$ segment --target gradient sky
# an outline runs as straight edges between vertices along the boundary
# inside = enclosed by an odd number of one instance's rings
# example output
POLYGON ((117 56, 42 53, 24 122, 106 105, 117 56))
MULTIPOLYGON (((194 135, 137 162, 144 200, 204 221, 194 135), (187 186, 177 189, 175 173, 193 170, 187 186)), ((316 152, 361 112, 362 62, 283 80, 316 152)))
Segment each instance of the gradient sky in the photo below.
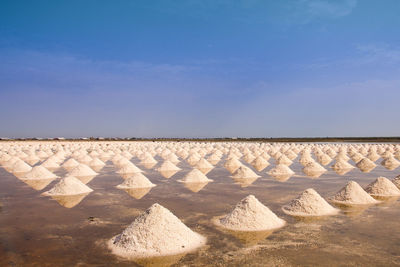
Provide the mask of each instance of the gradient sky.
POLYGON ((111 1, 91 0, 53 0, 43 1, 1 0, 0 6, 0 137, 71 137, 94 136, 143 137, 223 137, 374 136, 400 136, 400 1, 396 0, 269 0, 115 0, 111 1))

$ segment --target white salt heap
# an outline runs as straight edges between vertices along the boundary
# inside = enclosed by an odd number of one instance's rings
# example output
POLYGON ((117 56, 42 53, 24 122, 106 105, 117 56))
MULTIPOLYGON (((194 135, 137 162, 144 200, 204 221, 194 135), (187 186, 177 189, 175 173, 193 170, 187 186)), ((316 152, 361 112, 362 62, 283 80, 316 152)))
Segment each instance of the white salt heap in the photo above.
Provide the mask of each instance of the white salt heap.
POLYGON ((157 170, 158 171, 160 172, 163 177, 168 178, 172 177, 175 174, 182 169, 178 167, 174 164, 168 160, 165 160, 157 170))
POLYGON ((18 160, 17 159, 13 165, 12 164, 11 171, 13 173, 23 173, 28 172, 32 170, 32 167, 28 165, 28 164, 23 161, 19 159, 18 160))
POLYGON ((214 181, 212 180, 207 178, 207 176, 197 169, 194 169, 185 175, 185 177, 179 182, 188 183, 202 183, 214 181))
POLYGON ((139 173, 143 172, 143 171, 131 162, 129 160, 129 163, 123 165, 116 173, 121 174, 128 174, 139 173))
POLYGON ((331 198, 330 200, 335 203, 347 205, 359 205, 374 204, 379 202, 373 198, 357 183, 353 181, 349 181, 345 187, 344 187, 331 198))
POLYGON ((278 164, 280 165, 277 165, 268 172, 268 174, 274 177, 276 176, 287 175, 294 175, 294 173, 288 166, 283 164, 278 164))
POLYGON ((369 159, 367 158, 363 158, 363 159, 359 161, 356 165, 362 172, 369 172, 375 168, 376 166, 376 164, 369 159))
POLYGON ((58 177, 44 167, 40 165, 32 168, 32 170, 25 174, 21 179, 28 179, 26 180, 35 179, 54 179, 58 177))
POLYGON ((350 170, 354 168, 354 166, 353 166, 345 160, 343 159, 337 159, 335 163, 331 166, 333 170, 337 171, 344 170, 350 170))
POLYGON ((73 158, 71 158, 69 159, 62 164, 62 167, 66 170, 68 171, 71 170, 79 165, 80 163, 73 158))
POLYGON ((141 173, 135 173, 124 181, 123 183, 117 186, 117 188, 123 189, 138 188, 147 188, 156 186, 155 184, 151 183, 151 181, 141 173))
POLYGON ((231 212, 222 218, 217 221, 217 224, 225 228, 236 231, 262 231, 276 229, 284 226, 286 222, 278 217, 267 207, 258 201, 253 195, 250 195, 240 201, 231 212))
POLYGON ((243 165, 242 165, 234 172, 232 177, 238 179, 249 179, 261 177, 261 176, 258 175, 248 167, 243 165))
POLYGON ((394 185, 395 184, 400 190, 400 175, 396 176, 392 181, 394 185))
POLYGON ((78 166, 73 169, 72 170, 69 174, 71 176, 79 177, 90 176, 95 176, 98 174, 88 166, 84 164, 79 164, 78 166))
POLYGON ((120 256, 132 259, 137 258, 164 256, 186 253, 194 250, 206 244, 206 238, 194 232, 184 224, 173 214, 167 209, 156 203, 134 220, 131 225, 126 228, 122 233, 112 238, 108 244, 111 250, 116 254, 120 256))
POLYGON ((43 195, 52 196, 74 195, 89 193, 93 191, 93 190, 83 183, 80 180, 75 177, 71 176, 67 176, 67 177, 61 179, 59 183, 56 184, 53 188, 48 191, 43 193, 43 195))
POLYGON ((339 210, 333 207, 327 202, 313 189, 309 188, 300 194, 297 198, 293 200, 287 205, 282 208, 285 213, 294 216, 299 216, 303 217, 310 216, 324 216, 338 214, 339 210))
POLYGON ((380 197, 385 197, 400 196, 400 190, 388 179, 384 177, 378 177, 375 181, 368 185, 365 189, 365 191, 369 193, 370 195, 380 197))
POLYGON ((394 158, 393 154, 391 154, 381 162, 381 166, 382 165, 389 170, 393 170, 400 166, 400 162, 394 158))
POLYGON ((224 165, 224 166, 229 172, 234 173, 242 164, 236 157, 232 157, 232 158, 227 160, 224 165))
POLYGON ((269 164, 269 163, 264 157, 260 155, 261 156, 256 157, 251 163, 251 164, 257 171, 261 171, 266 168, 269 164))
POLYGON ((303 171, 306 175, 316 177, 320 176, 322 174, 327 171, 327 170, 318 163, 314 161, 310 162, 303 168, 303 171))
POLYGON ((52 169, 54 170, 59 168, 60 166, 54 157, 52 157, 48 159, 41 164, 44 167, 48 169, 52 169))
POLYGON ((201 158, 197 163, 195 166, 195 168, 196 168, 205 174, 205 175, 211 171, 214 167, 212 164, 205 159, 203 158, 201 158))

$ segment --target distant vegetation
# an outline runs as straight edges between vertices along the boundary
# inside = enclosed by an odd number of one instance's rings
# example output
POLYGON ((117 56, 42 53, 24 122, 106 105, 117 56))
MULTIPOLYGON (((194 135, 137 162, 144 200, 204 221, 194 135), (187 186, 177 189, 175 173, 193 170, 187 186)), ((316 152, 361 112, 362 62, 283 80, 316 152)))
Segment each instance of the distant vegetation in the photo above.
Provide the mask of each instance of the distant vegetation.
POLYGON ((183 142, 187 141, 200 142, 290 142, 358 142, 390 142, 395 143, 400 142, 400 137, 310 137, 301 137, 291 138, 287 137, 277 138, 231 138, 227 137, 219 138, 138 138, 134 137, 130 138, 111 138, 93 137, 88 138, 78 138, 74 139, 62 138, 20 138, 16 139, 4 138, 0 138, 1 141, 158 141, 168 141, 183 142))

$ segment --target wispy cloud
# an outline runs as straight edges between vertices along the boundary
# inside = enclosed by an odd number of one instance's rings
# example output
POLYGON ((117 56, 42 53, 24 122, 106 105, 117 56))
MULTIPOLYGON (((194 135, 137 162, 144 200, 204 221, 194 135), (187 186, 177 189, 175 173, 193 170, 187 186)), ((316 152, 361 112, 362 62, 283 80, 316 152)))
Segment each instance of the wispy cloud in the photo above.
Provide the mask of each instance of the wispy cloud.
POLYGON ((357 0, 301 0, 299 4, 303 5, 308 13, 313 16, 318 17, 336 18, 346 16, 350 14, 357 5, 357 0))

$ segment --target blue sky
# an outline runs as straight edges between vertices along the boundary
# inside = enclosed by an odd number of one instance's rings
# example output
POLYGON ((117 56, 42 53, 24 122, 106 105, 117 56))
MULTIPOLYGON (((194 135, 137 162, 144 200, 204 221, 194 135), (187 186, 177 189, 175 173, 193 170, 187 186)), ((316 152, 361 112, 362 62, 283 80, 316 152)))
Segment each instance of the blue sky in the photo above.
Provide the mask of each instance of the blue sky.
POLYGON ((76 137, 84 136, 157 137, 211 137, 232 136, 255 137, 338 136, 399 136, 400 62, 400 0, 290 0, 286 1, 248 0, 234 0, 74 1, 12 1, 2 0, 0 7, 0 136, 7 137, 53 136, 76 137))

